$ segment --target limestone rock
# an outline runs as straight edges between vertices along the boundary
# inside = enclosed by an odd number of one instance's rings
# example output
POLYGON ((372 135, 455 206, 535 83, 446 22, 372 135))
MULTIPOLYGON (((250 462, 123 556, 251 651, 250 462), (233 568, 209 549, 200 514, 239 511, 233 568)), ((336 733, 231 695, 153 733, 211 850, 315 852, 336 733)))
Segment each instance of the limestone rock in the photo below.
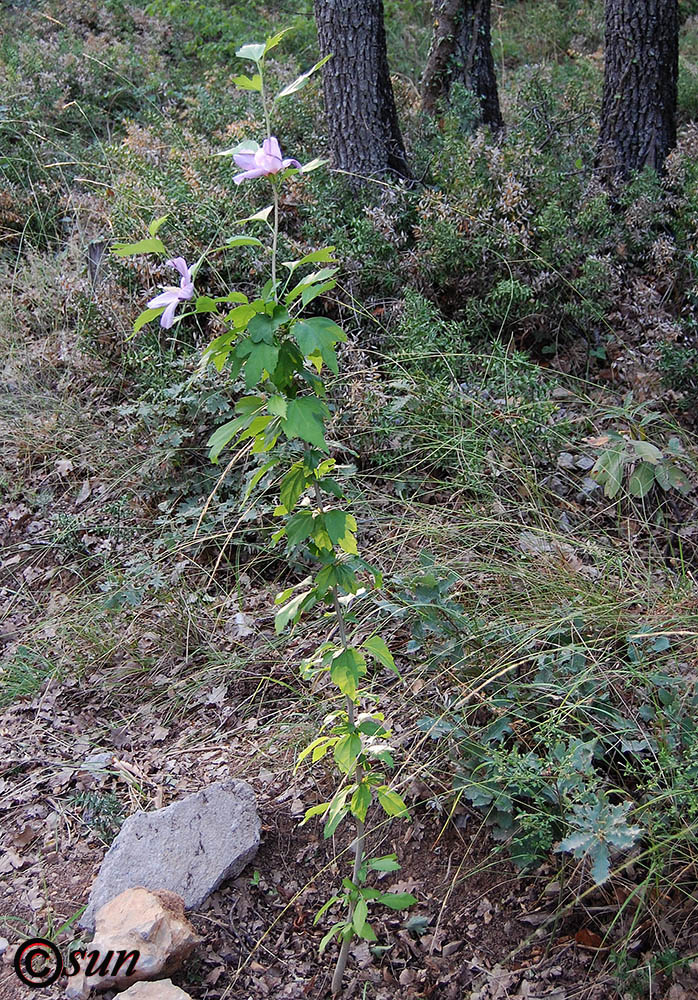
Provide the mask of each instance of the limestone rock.
POLYGON ((142 982, 134 984, 124 992, 118 995, 118 1000, 192 1000, 189 993, 174 985, 169 978, 155 982, 142 982))
MULTIPOLYGON (((102 991, 113 987, 122 988, 140 980, 149 980, 176 970, 188 956, 200 939, 185 916, 183 900, 174 893, 164 890, 152 891, 141 886, 125 891, 99 909, 96 916, 96 931, 92 943, 86 948, 88 961, 91 952, 99 951, 99 959, 94 962, 92 975, 86 976, 84 971, 70 978, 66 996, 71 1000, 86 997, 91 990, 102 991), (131 961, 133 951, 141 952, 139 956, 131 961), (116 962, 121 952, 122 962, 116 962)), ((83 959, 81 964, 85 970, 88 962, 83 959)))
POLYGON ((94 927, 95 914, 100 907, 126 889, 137 885, 153 889, 167 889, 181 895, 186 909, 197 907, 224 881, 237 875, 256 854, 260 838, 260 824, 252 788, 244 781, 230 779, 216 783, 160 810, 136 813, 127 819, 105 857, 92 889, 87 907, 80 920, 80 925, 90 930, 94 927))

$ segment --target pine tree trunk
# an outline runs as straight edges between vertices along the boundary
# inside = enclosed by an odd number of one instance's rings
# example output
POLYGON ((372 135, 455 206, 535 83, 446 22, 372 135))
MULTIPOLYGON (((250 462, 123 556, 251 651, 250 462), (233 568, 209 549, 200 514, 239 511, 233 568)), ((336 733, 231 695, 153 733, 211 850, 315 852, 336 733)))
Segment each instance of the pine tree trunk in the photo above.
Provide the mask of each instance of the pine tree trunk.
POLYGON ((498 128, 502 123, 494 64, 491 47, 491 0, 433 0, 434 34, 423 78, 423 107, 433 113, 438 100, 448 96, 453 82, 459 81, 478 98, 480 106, 480 121, 498 128))
POLYGON ((598 156, 599 165, 613 177, 627 178, 633 171, 649 167, 661 172, 668 152, 676 145, 676 120, 678 61, 678 0, 606 0, 605 71, 598 156))
POLYGON ((410 177, 388 67, 382 0, 313 0, 321 55, 333 54, 323 69, 323 88, 333 165, 352 174, 354 186, 362 183, 362 178, 380 176, 390 171, 404 177, 410 177))

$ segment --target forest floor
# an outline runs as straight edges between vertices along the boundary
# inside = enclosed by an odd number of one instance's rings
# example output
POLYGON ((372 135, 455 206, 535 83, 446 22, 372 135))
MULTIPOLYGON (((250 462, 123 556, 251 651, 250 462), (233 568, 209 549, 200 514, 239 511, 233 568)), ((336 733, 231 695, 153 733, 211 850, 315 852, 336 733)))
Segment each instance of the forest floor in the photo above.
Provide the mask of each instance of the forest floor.
MULTIPOLYGON (((264 839, 256 861, 234 882, 219 889, 192 918, 204 942, 176 980, 197 999, 231 997, 322 997, 327 991, 332 966, 316 956, 324 926, 313 926, 314 915, 346 868, 347 838, 324 841, 316 825, 299 826, 306 808, 327 797, 327 776, 294 772, 295 757, 312 735, 312 721, 326 711, 322 685, 308 689, 294 677, 294 663, 314 648, 319 622, 302 627, 286 642, 273 633, 273 599, 279 585, 252 560, 240 569, 233 593, 211 579, 212 556, 190 557, 185 544, 158 563, 169 588, 110 609, 99 592, 108 551, 123 560, 152 541, 152 509, 141 494, 142 441, 113 419, 114 405, 89 359, 72 349, 69 360, 60 359, 60 342, 35 340, 13 354, 14 386, 5 399, 5 463, 23 474, 3 506, 3 643, 12 668, 0 724, 3 764, 0 914, 8 935, 42 933, 68 946, 97 869, 122 819, 135 809, 156 809, 227 775, 249 780, 258 799, 264 839), (102 511, 117 494, 130 499, 118 525, 105 532, 102 511), (32 508, 26 501, 49 489, 50 504, 32 508), (45 435, 42 454, 26 440, 30 433, 45 435), (56 527, 77 525, 65 540, 56 527)), ((669 978, 654 970, 654 995, 679 1000, 696 995, 698 930, 685 896, 655 901, 641 923, 631 907, 617 919, 618 903, 635 881, 626 875, 578 897, 573 870, 564 885, 554 858, 524 873, 513 865, 481 812, 449 796, 450 767, 417 725, 420 715, 473 683, 408 652, 411 631, 398 621, 391 640, 407 688, 383 677, 377 689, 406 761, 397 780, 414 813, 410 824, 375 829, 374 850, 397 853, 403 871, 384 877, 383 887, 413 892, 420 902, 407 915, 389 914, 378 921, 379 939, 391 945, 380 959, 362 942, 353 949, 347 995, 460 998, 547 997, 563 1000, 625 996, 609 963, 610 943, 627 937, 630 953, 649 963, 656 934, 686 960, 669 978)), ((418 567, 422 549, 438 553, 457 574, 460 600, 496 619, 531 618, 543 630, 559 618, 551 597, 613 622, 614 634, 638 616, 681 646, 679 662, 689 666, 698 604, 692 587, 659 561, 650 570, 636 549, 611 567, 607 550, 583 532, 528 531, 516 501, 471 504, 467 490, 425 496, 418 508, 371 480, 359 502, 382 564, 418 567)), ((0 975, 0 997, 19 996, 9 950, 0 975)), ((521 663, 519 647, 506 658, 494 652, 494 666, 521 663)))

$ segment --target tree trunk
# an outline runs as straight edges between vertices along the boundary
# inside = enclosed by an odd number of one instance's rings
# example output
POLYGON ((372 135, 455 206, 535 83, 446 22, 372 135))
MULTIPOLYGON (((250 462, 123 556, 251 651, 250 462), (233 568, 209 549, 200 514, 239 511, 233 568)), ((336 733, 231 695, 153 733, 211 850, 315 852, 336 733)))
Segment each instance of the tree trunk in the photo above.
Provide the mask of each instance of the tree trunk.
POLYGON ((480 121, 498 128, 502 124, 494 63, 491 48, 491 0, 433 0, 434 34, 423 78, 423 105, 426 111, 433 112, 439 99, 447 97, 453 82, 459 81, 478 98, 480 106, 480 121))
POLYGON ((398 120, 388 66, 383 15, 383 0, 313 0, 322 56, 332 53, 332 57, 323 69, 323 87, 333 166, 352 174, 351 182, 357 187, 365 178, 379 176, 391 171, 403 177, 410 176, 398 120))
POLYGON ((678 0, 606 0, 605 71, 598 155, 599 165, 613 176, 625 179, 634 171, 649 167, 661 172, 668 152, 676 145, 676 118, 678 63, 678 0))

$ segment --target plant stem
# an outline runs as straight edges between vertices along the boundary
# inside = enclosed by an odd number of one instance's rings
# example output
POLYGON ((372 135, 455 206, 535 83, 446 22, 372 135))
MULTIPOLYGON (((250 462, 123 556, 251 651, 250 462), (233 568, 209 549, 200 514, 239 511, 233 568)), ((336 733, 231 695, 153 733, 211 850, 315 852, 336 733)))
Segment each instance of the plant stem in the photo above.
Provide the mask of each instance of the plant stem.
MULTIPOLYGON (((276 266, 279 226, 279 200, 278 191, 275 179, 272 175, 270 181, 272 189, 274 209, 272 234, 272 254, 271 269, 272 293, 276 296, 276 266)), ((271 122, 264 81, 263 66, 261 62, 258 66, 261 79, 261 84, 260 95, 265 122, 266 139, 271 138, 271 122)))
POLYGON ((273 221, 272 257, 271 266, 272 293, 276 296, 276 271, 279 222, 279 198, 277 185, 273 179, 271 181, 272 186, 274 210, 273 221))
MULTIPOLYGON (((337 994, 341 991, 343 979, 353 935, 349 934, 342 942, 332 980, 331 988, 332 994, 337 994)), ((353 843, 354 859, 352 881, 357 884, 364 853, 365 841, 365 823, 356 818, 356 836, 353 843)), ((335 585, 332 589, 333 604, 337 618, 340 640, 343 649, 347 649, 349 645, 346 630, 346 625, 339 598, 338 589, 335 585)), ((345 701, 349 726, 353 727, 355 723, 355 704, 347 695, 345 701)), ((315 481, 314 488, 316 501, 320 511, 324 512, 319 486, 315 481)), ((356 903, 351 902, 348 913, 348 923, 350 926, 354 915, 356 903)), ((357 784, 362 781, 363 771, 359 763, 355 773, 357 784)))

